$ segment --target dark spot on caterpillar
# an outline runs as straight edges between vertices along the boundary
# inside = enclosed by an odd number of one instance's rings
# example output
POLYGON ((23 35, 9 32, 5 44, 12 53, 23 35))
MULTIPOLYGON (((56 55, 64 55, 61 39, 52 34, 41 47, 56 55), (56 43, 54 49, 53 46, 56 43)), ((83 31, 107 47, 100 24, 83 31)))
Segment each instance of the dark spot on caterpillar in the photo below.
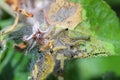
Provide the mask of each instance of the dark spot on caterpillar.
POLYGON ((57 72, 59 74, 63 72, 64 71, 61 67, 57 72))
POLYGON ((36 40, 37 39, 34 35, 33 39, 36 40))
POLYGON ((41 53, 41 51, 38 47, 38 53, 41 53))
POLYGON ((54 50, 50 49, 50 53, 53 53, 53 51, 54 50))
POLYGON ((40 49, 39 51, 38 49, 38 53, 41 53, 40 49))
POLYGON ((65 31, 68 31, 70 29, 66 28, 65 31))
POLYGON ((70 49, 73 49, 74 46, 72 45, 70 45, 70 49))
POLYGON ((41 71, 44 73, 45 71, 46 70, 41 71))
POLYGON ((71 54, 71 58, 75 57, 73 56, 75 55, 71 54))

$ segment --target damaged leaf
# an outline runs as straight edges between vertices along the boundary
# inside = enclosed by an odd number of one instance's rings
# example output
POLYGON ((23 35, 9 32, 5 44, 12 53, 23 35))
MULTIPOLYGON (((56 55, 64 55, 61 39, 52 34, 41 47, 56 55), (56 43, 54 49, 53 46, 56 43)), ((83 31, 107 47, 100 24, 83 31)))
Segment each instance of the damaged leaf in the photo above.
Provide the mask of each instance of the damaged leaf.
POLYGON ((67 2, 64 0, 56 0, 56 2, 53 2, 50 7, 50 10, 48 12, 48 17, 50 20, 52 24, 53 22, 56 26, 60 27, 73 29, 82 21, 81 14, 82 9, 81 5, 76 3, 76 4, 71 2, 67 2))

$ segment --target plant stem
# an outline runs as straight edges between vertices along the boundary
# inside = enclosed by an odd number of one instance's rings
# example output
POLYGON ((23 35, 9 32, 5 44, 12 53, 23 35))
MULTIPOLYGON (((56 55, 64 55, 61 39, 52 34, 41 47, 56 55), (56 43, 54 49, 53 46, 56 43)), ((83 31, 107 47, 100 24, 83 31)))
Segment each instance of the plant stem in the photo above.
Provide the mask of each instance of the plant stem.
POLYGON ((2 0, 0 2, 0 8, 7 12, 9 14, 13 17, 15 17, 15 13, 13 9, 2 0))

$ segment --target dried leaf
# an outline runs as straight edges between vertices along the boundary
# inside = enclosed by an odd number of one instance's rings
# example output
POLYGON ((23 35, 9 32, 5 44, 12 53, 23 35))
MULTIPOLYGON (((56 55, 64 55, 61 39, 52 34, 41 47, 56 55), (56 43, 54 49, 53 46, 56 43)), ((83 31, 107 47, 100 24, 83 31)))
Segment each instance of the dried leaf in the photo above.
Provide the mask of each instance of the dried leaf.
POLYGON ((55 0, 57 1, 52 3, 48 12, 48 17, 52 23, 53 23, 57 26, 60 27, 64 27, 67 28, 65 27, 72 29, 74 29, 81 21, 81 14, 82 8, 80 4, 76 4, 71 2, 67 2, 64 0, 55 0))
POLYGON ((19 0, 5 0, 5 2, 11 6, 12 6, 13 10, 17 10, 19 6, 19 0))
POLYGON ((27 17, 33 17, 33 14, 29 12, 27 12, 26 9, 25 11, 23 7, 21 10, 22 5, 26 6, 24 5, 26 5, 26 1, 21 1, 23 0, 19 1, 21 0, 5 0, 6 3, 12 7, 12 9, 16 11, 16 12, 20 12, 22 14, 27 17), (21 3, 22 3, 22 4, 21 5, 21 3))

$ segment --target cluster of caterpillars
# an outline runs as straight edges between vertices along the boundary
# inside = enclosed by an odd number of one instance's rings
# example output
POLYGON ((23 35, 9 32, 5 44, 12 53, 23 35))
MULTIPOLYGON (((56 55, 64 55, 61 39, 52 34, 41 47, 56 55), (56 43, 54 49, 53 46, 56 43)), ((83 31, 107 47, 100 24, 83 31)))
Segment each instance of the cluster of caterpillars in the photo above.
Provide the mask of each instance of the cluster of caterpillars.
MULTIPOLYGON (((80 36, 74 37, 71 35, 70 35, 72 32, 75 33, 73 30, 70 30, 67 28, 58 29, 60 28, 54 28, 49 34, 48 36, 47 34, 47 44, 43 45, 43 44, 38 45, 38 47, 36 46, 37 51, 35 52, 36 56, 37 54, 42 55, 42 58, 38 56, 38 58, 34 64, 31 72, 31 76, 28 78, 31 80, 42 80, 46 79, 47 76, 51 73, 56 74, 54 75, 60 76, 62 73, 64 69, 64 61, 69 59, 78 58, 85 58, 89 56, 94 55, 105 54, 105 51, 98 53, 93 52, 93 50, 89 51, 88 52, 87 44, 91 43, 91 36, 80 36)), ((77 33, 80 34, 78 31, 77 33)))
MULTIPOLYGON (((56 33, 52 35, 53 34, 49 34, 50 38, 48 38, 48 43, 39 47, 37 53, 43 55, 43 57, 35 61, 37 62, 34 64, 34 68, 33 68, 31 76, 31 80, 41 80, 45 79, 48 75, 49 74, 52 72, 54 73, 55 71, 55 73, 59 72, 59 70, 63 70, 64 68, 64 60, 74 58, 80 58, 89 56, 85 53, 87 52, 86 49, 81 50, 80 47, 80 46, 84 46, 85 48, 85 43, 86 41, 90 41, 90 36, 85 36, 75 37, 73 38, 69 36, 69 32, 70 32, 68 28, 64 28, 66 29, 62 29, 57 32, 55 31, 50 32, 53 33, 51 32, 56 32, 56 33), (58 70, 55 70, 54 68, 59 65, 60 69, 58 70), (60 64, 57 64, 58 63, 60 64)), ((55 30, 54 28, 53 30, 55 30)))

